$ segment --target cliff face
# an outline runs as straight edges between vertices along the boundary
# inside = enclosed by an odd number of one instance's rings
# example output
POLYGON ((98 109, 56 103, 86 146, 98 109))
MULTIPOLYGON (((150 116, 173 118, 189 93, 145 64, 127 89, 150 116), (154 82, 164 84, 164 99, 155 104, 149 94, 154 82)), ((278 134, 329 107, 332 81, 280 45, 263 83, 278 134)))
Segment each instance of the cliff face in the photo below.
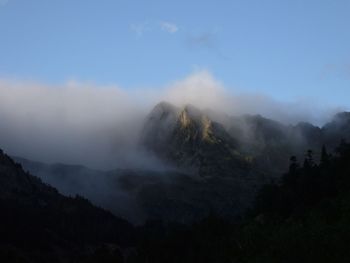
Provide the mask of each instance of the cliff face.
POLYGON ((249 169, 249 163, 238 151, 238 144, 226 131, 222 125, 213 121, 206 115, 196 108, 190 105, 181 108, 173 107, 165 107, 161 103, 151 112, 145 124, 142 143, 147 149, 154 152, 165 160, 177 166, 188 170, 203 176, 209 176, 215 174, 219 176, 229 176, 235 173, 239 170, 244 170, 249 169))

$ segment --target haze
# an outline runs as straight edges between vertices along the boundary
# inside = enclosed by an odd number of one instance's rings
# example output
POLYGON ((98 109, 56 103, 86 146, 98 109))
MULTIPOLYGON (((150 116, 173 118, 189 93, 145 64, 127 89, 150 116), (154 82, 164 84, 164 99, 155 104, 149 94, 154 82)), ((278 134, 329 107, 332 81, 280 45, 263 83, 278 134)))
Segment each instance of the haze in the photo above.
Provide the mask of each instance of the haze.
POLYGON ((209 71, 198 71, 181 80, 175 81, 171 84, 160 88, 143 88, 131 90, 116 86, 103 87, 91 84, 72 82, 59 86, 52 86, 39 83, 2 80, 0 84, 0 117, 2 124, 0 128, 0 143, 4 150, 10 154, 44 162, 57 162, 83 165, 94 168, 105 169, 128 167, 140 167, 147 168, 154 167, 157 162, 155 158, 143 153, 138 147, 139 136, 147 115, 156 104, 161 101, 167 101, 179 106, 191 104, 202 109, 209 109, 231 115, 252 114, 259 114, 286 123, 295 123, 299 121, 309 121, 315 124, 321 124, 328 120, 339 108, 312 104, 305 100, 286 102, 274 100, 263 94, 234 93, 234 89, 225 87, 209 71))

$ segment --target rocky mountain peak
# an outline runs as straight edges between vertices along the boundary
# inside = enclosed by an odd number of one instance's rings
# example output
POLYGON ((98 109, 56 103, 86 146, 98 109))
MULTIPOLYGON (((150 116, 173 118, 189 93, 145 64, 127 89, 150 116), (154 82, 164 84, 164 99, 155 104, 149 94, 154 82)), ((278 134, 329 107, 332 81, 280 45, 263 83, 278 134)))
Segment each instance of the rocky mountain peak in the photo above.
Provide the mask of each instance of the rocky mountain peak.
POLYGON ((200 175, 209 174, 209 170, 221 169, 221 175, 227 175, 232 173, 234 167, 240 169, 243 162, 237 151, 237 143, 227 132, 221 124, 214 122, 205 114, 197 108, 191 105, 187 105, 181 108, 162 103, 157 105, 150 115, 146 122, 143 137, 143 145, 149 150, 153 152, 160 157, 178 166, 197 170, 200 175))
POLYGON ((161 120, 165 119, 169 116, 173 115, 177 115, 179 111, 179 108, 177 107, 176 106, 164 101, 162 101, 155 106, 148 116, 148 120, 161 120))
POLYGON ((197 108, 191 105, 186 105, 181 109, 178 120, 180 124, 183 128, 187 127, 192 123, 199 125, 203 116, 203 113, 197 108))

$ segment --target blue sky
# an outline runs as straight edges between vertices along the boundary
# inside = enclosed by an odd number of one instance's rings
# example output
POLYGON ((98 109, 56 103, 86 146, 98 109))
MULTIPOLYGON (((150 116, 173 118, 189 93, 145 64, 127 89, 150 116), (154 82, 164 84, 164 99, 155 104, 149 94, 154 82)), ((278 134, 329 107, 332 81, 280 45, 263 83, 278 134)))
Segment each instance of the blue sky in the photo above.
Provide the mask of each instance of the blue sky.
POLYGON ((159 0, 73 0, 0 0, 0 78, 8 79, 31 80, 52 84, 60 84, 72 79, 104 85, 115 84, 127 89, 143 87, 159 87, 185 77, 198 69, 206 69, 227 87, 243 92, 262 93, 280 100, 291 100, 302 97, 350 107, 350 0, 240 0, 173 1, 159 0))

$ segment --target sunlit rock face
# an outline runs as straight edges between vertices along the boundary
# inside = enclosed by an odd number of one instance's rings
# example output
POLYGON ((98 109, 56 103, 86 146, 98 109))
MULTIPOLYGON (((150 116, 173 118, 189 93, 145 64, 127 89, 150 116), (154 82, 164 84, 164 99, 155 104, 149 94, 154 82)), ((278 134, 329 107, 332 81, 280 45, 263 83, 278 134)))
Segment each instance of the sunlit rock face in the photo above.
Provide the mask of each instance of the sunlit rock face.
POLYGON ((227 133, 222 125, 213 121, 200 110, 191 105, 187 105, 181 108, 162 102, 156 106, 147 118, 143 132, 142 139, 142 145, 148 150, 153 152, 170 163, 201 176, 228 176, 242 173, 242 171, 249 169, 249 162, 239 153, 237 142, 227 133))

